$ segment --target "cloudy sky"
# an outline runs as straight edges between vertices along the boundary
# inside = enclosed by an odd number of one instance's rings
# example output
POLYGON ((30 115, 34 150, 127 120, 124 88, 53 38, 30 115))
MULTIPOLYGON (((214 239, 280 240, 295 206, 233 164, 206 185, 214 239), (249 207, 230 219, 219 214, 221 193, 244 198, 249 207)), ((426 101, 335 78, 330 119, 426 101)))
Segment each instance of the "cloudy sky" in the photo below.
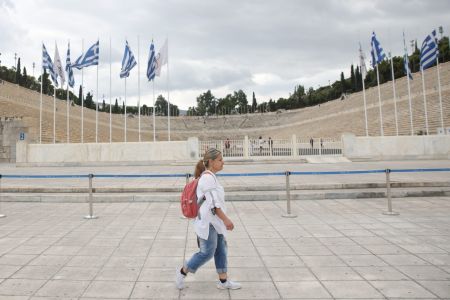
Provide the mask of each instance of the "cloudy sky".
MULTIPOLYGON (((33 74, 32 62, 36 62, 35 75, 41 72, 41 41, 52 56, 57 42, 61 58, 65 62, 68 39, 71 44, 72 61, 82 53, 82 39, 85 49, 100 38, 99 92, 100 102, 103 97, 109 102, 110 59, 112 63, 112 98, 125 98, 124 80, 119 78, 121 63, 126 38, 139 63, 140 77, 136 66, 127 80, 127 104, 136 104, 138 97, 139 76, 141 104, 153 105, 152 86, 145 77, 149 46, 152 38, 158 51, 167 36, 169 41, 169 65, 155 81, 155 94, 162 94, 167 98, 168 89, 170 101, 183 109, 196 104, 196 97, 209 89, 218 99, 241 88, 250 99, 254 91, 258 102, 290 96, 296 85, 316 88, 338 80, 341 70, 348 76, 350 64, 357 63, 359 40, 368 57, 371 33, 375 31, 384 49, 398 56, 403 54, 402 30, 405 31, 408 48, 411 40, 417 39, 419 45, 430 31, 442 25, 445 35, 449 36, 450 0, 369 0, 317 0, 313 1, 293 0, 286 1, 226 0, 129 0, 125 1, 107 0, 90 1, 82 0, 0 0, 0 59, 2 65, 14 66, 14 52, 21 58, 21 64, 27 68, 28 74, 33 74)), ((96 67, 89 67, 84 70, 84 88, 96 94, 96 67)), ((77 85, 81 84, 81 71, 75 71, 75 80, 77 85)))

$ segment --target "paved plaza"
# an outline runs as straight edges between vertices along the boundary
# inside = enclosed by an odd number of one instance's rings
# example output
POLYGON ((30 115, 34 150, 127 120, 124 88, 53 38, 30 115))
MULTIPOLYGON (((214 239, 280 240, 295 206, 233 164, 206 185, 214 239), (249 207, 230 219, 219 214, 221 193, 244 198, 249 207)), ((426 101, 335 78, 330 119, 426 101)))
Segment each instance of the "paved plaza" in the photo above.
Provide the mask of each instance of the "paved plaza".
POLYGON ((8 217, 0 219, 0 299, 233 299, 450 299, 450 198, 396 198, 395 207, 400 216, 384 216, 385 199, 294 201, 291 206, 297 218, 283 218, 284 203, 280 201, 246 202, 229 202, 229 213, 235 224, 235 230, 229 234, 229 277, 242 283, 242 289, 231 291, 216 289, 214 263, 209 263, 194 275, 189 274, 186 288, 178 292, 173 283, 175 268, 196 251, 196 239, 189 221, 181 218, 178 203, 161 202, 143 203, 108 203, 96 204, 97 220, 87 220, 82 217, 86 214, 86 203, 29 203, 7 202, 2 205, 8 217))

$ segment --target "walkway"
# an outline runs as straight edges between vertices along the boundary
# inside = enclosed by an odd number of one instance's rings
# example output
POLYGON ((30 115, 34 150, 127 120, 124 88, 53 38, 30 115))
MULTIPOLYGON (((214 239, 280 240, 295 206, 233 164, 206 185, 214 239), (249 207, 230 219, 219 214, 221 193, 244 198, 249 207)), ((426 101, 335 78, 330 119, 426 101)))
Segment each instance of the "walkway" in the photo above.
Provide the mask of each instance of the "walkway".
POLYGON ((357 299, 416 298, 425 299, 450 298, 450 202, 448 198, 409 198, 396 200, 395 209, 400 213, 399 217, 382 215, 386 202, 381 199, 349 200, 293 201, 293 210, 298 218, 282 218, 283 206, 281 202, 229 202, 229 213, 237 228, 229 234, 229 275, 242 283, 243 289, 234 291, 216 290, 214 264, 210 262, 196 274, 188 277, 187 288, 180 292, 173 285, 174 270, 197 249, 192 226, 181 217, 178 203, 109 203, 96 205, 97 220, 83 220, 86 209, 85 204, 69 203, 4 203, 3 207, 9 216, 0 220, 0 299, 267 299, 357 299))

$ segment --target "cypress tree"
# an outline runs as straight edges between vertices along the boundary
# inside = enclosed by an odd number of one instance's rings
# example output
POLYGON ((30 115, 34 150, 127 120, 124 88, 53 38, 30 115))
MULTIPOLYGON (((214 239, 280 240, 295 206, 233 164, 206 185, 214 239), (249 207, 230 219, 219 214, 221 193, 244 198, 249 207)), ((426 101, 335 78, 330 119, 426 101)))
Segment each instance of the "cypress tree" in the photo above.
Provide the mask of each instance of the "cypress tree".
POLYGON ((346 89, 345 79, 344 76, 343 72, 341 72, 341 76, 339 77, 341 77, 340 82, 341 80, 341 94, 344 94, 346 89))
POLYGON ((356 80, 354 69, 354 67, 352 63, 350 72, 351 74, 351 86, 352 92, 353 92, 357 91, 356 80))
POLYGON ((21 60, 19 56, 17 63, 16 70, 15 82, 16 84, 20 84, 21 80, 21 60))

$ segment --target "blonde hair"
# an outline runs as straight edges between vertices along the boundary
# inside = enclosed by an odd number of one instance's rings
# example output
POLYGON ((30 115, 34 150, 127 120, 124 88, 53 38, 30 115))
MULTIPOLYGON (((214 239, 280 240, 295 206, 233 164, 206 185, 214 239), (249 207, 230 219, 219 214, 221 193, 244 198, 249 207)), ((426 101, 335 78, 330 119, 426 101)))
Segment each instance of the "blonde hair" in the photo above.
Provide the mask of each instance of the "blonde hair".
POLYGON ((197 178, 208 168, 209 164, 209 160, 215 160, 221 153, 220 151, 214 148, 208 148, 205 153, 202 160, 199 160, 195 168, 194 177, 197 178))

